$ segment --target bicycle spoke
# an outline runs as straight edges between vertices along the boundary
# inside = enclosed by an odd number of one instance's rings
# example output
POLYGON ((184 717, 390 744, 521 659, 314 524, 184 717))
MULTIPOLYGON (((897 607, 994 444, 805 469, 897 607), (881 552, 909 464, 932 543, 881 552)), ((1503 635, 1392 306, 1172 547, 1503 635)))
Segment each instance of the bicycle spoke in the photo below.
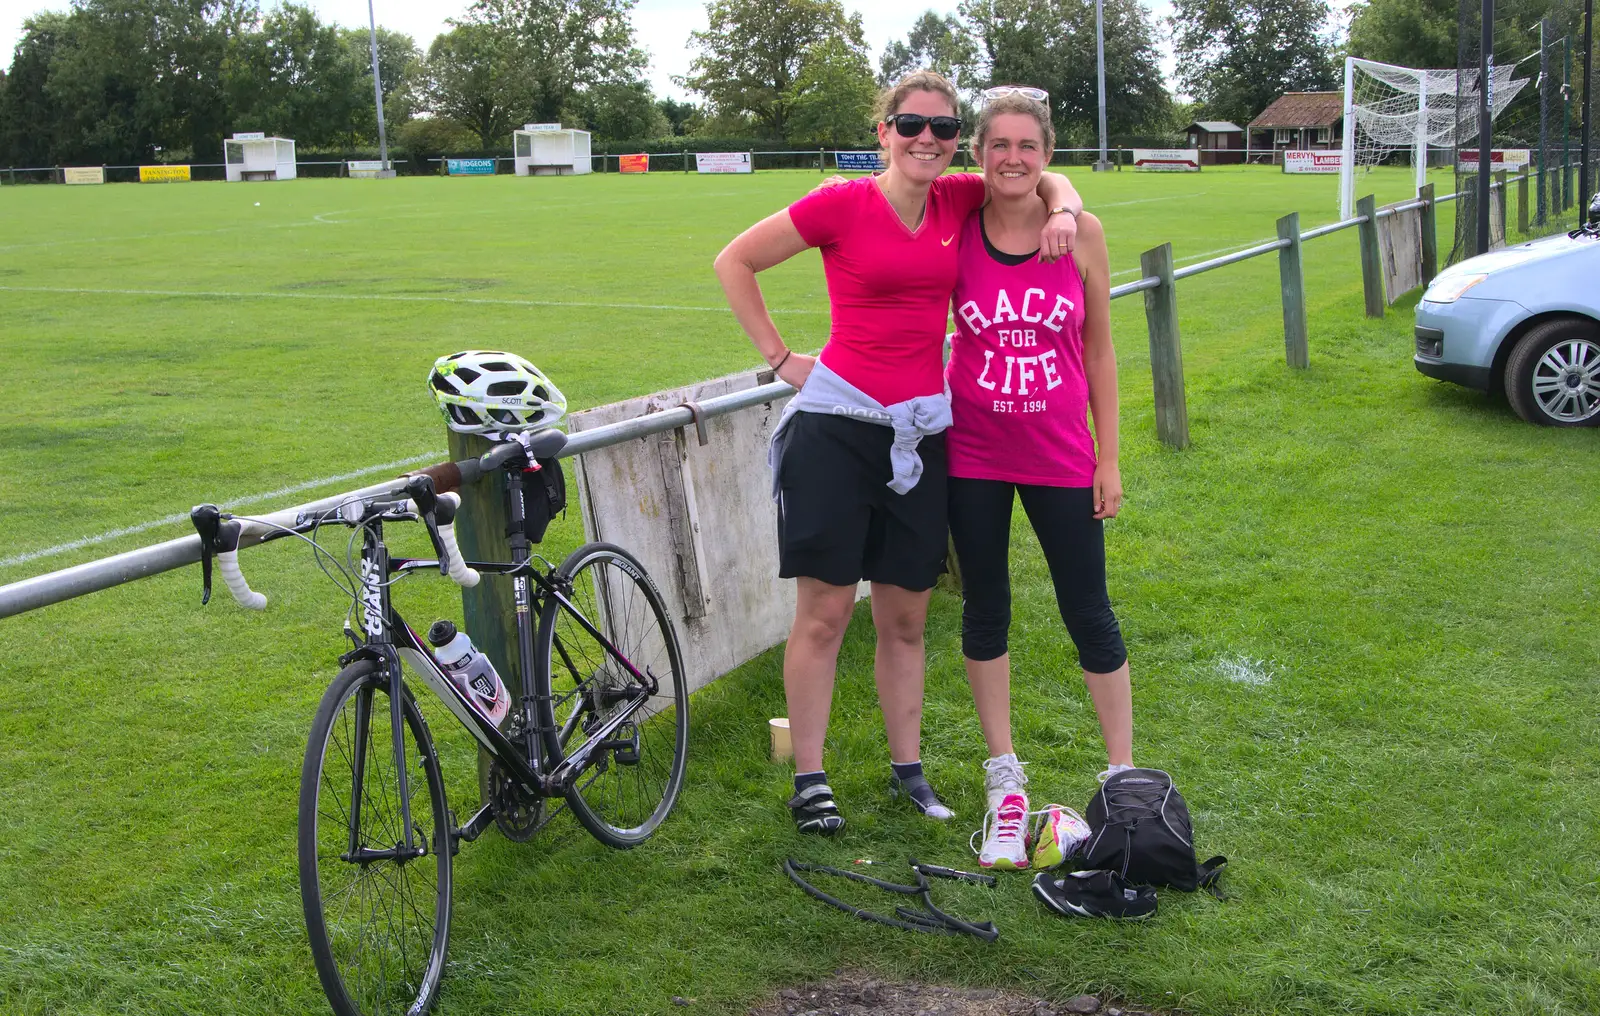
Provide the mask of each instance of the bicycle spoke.
POLYGON ((333 968, 334 980, 323 979, 337 1011, 348 1005, 367 1015, 407 1012, 432 998, 442 966, 443 927, 440 918, 448 913, 448 839, 437 762, 421 739, 420 721, 409 699, 404 705, 398 769, 388 679, 369 669, 363 680, 352 682, 325 722, 320 769, 306 771, 312 797, 302 796, 302 824, 312 822, 309 841, 302 837, 302 875, 306 849, 314 859, 316 894, 308 904, 308 920, 313 926, 313 950, 333 968), (370 694, 370 708, 363 709, 367 730, 358 731, 357 698, 370 694), (425 852, 415 857, 403 853, 408 834, 425 852), (407 775, 407 794, 400 795, 400 773, 407 775), (363 772, 357 799, 354 774, 359 767, 363 772), (408 809, 413 822, 409 830, 404 822, 408 809))

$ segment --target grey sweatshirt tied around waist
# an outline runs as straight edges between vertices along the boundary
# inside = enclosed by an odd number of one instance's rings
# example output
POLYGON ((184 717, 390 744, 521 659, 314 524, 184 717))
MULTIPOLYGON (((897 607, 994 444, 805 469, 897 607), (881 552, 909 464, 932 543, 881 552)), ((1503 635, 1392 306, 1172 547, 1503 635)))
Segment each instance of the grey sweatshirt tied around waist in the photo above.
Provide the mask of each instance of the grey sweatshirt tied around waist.
POLYGON ((917 485, 924 468, 917 447, 922 437, 943 432, 952 422, 950 400, 947 392, 919 397, 885 406, 849 383, 818 360, 804 385, 787 405, 772 435, 768 455, 768 463, 772 473, 772 493, 775 501, 780 495, 778 471, 790 421, 798 411, 845 416, 892 428, 894 433, 890 454, 892 477, 887 486, 897 494, 904 494, 917 485))

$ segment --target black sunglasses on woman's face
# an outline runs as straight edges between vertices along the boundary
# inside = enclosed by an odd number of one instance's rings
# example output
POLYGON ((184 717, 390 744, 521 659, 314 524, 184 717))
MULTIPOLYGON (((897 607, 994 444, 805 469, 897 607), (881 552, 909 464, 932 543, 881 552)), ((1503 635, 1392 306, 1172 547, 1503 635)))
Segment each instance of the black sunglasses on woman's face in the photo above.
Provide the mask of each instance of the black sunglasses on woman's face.
POLYGON ((910 113, 896 113, 886 118, 886 122, 892 124, 900 136, 907 138, 917 138, 926 126, 930 128, 934 138, 945 141, 952 140, 958 136, 962 122, 959 117, 947 116, 928 117, 923 115, 910 113))

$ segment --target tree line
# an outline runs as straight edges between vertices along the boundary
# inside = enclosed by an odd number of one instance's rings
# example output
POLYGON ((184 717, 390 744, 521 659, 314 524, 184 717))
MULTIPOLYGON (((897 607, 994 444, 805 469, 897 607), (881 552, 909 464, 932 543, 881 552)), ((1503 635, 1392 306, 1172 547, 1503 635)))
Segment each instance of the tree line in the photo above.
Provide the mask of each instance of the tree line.
MULTIPOLYGON (((970 113, 983 88, 995 83, 1024 83, 1047 89, 1061 145, 1094 145, 1097 117, 1094 0, 963 0, 955 14, 926 13, 878 55, 867 47, 861 20, 836 0, 707 0, 707 29, 689 33, 690 70, 676 80, 695 100, 658 99, 645 76, 649 60, 632 27, 633 0, 478 0, 423 50, 409 35, 378 29, 379 63, 391 140, 402 149, 431 152, 502 148, 520 123, 557 121, 593 131, 601 141, 658 139, 675 135, 747 138, 805 146, 870 145, 871 108, 879 90, 909 70, 931 66, 956 82, 970 113)), ((264 9, 258 0, 77 0, 67 13, 41 13, 27 20, 8 72, 0 74, 0 165, 143 162, 169 157, 216 159, 225 134, 252 129, 294 138, 303 150, 367 150, 377 143, 367 30, 338 28, 292 0, 264 9)), ((1136 0, 1103 0, 1108 128, 1113 138, 1172 136, 1194 117, 1246 123, 1283 91, 1338 89, 1345 52, 1412 66, 1455 66, 1456 0, 1367 0, 1352 6, 1347 37, 1325 0, 1174 0, 1172 15, 1159 20, 1136 0), (1177 50, 1177 86, 1194 101, 1176 102, 1160 72, 1158 43, 1165 35, 1177 50)), ((1538 10, 1573 0, 1505 0, 1536 23, 1538 10)))

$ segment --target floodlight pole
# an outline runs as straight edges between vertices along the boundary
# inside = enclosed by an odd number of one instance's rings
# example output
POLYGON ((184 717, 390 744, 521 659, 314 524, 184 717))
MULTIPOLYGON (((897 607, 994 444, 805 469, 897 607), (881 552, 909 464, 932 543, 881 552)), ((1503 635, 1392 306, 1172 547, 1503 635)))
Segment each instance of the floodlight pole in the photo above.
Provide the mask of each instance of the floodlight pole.
POLYGON ((372 71, 380 146, 380 156, 382 164, 382 174, 392 174, 387 147, 386 134, 375 24, 375 17, 372 0, 368 0, 369 14, 369 25, 372 71))
POLYGON ((1492 151, 1492 131, 1491 108, 1494 0, 1482 0, 1481 18, 1479 72, 1479 126, 1478 177, 1476 183, 1476 254, 1488 253, 1490 247, 1490 218, 1492 151))
POLYGON ((1103 18, 1103 0, 1096 0, 1096 32, 1097 54, 1098 102, 1099 158, 1094 167, 1094 171, 1105 171, 1111 169, 1108 157, 1107 128, 1107 118, 1103 18))

